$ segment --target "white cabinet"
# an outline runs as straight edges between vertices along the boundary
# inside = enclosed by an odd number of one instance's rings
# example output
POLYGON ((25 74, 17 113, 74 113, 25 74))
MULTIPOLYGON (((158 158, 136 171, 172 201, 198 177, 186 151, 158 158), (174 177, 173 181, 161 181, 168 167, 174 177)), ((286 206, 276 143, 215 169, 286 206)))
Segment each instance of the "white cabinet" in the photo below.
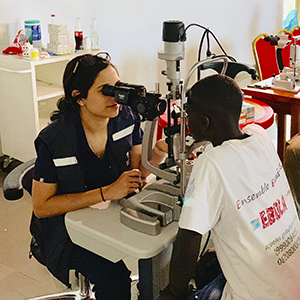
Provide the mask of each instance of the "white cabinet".
POLYGON ((50 58, 33 61, 14 55, 0 55, 0 136, 3 154, 13 157, 21 161, 26 161, 36 156, 34 148, 34 140, 41 129, 47 125, 50 121, 49 117, 51 112, 56 109, 56 101, 63 95, 62 80, 64 69, 69 60, 83 53, 78 53, 69 55, 54 56, 50 58))

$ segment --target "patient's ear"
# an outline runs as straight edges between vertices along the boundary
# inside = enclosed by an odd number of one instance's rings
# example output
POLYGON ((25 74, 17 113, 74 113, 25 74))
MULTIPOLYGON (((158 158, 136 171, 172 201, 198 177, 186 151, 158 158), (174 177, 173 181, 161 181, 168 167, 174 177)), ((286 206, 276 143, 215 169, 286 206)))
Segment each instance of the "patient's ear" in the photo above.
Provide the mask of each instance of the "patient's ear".
POLYGON ((201 121, 202 129, 205 131, 209 128, 210 122, 209 116, 208 118, 206 115, 202 115, 204 116, 201 116, 201 121))

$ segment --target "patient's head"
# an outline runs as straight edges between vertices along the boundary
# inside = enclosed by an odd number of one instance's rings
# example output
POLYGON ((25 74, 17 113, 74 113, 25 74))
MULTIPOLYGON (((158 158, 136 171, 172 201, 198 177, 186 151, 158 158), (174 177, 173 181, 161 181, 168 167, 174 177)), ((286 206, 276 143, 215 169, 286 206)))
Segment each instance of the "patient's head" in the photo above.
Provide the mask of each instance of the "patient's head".
POLYGON ((58 111, 53 112, 51 116, 51 120, 58 118, 58 116, 68 111, 79 111, 80 107, 77 101, 80 98, 86 98, 89 90, 93 84, 98 74, 109 66, 113 66, 115 68, 110 62, 110 57, 108 53, 104 53, 100 52, 100 55, 95 55, 87 54, 78 56, 71 60, 67 65, 64 72, 63 77, 64 97, 58 100, 57 107, 58 107, 58 111), (73 90, 80 91, 74 96, 73 90))
POLYGON ((234 128, 238 128, 239 117, 243 100, 243 95, 238 85, 230 77, 218 74, 206 77, 198 82, 190 89, 188 97, 187 110, 190 130, 196 140, 211 140, 217 132, 220 132, 234 128))

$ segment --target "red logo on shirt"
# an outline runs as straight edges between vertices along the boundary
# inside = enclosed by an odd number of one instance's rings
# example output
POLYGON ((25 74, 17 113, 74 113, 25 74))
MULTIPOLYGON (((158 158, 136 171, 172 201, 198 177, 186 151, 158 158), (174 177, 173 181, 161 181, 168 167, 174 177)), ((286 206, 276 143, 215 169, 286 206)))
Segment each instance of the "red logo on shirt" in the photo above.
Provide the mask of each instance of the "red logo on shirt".
POLYGON ((278 220, 282 217, 282 215, 286 212, 288 208, 287 207, 286 202, 283 195, 281 196, 281 200, 277 199, 276 202, 273 203, 273 205, 263 210, 259 213, 261 219, 261 223, 263 228, 264 229, 272 225, 278 220))

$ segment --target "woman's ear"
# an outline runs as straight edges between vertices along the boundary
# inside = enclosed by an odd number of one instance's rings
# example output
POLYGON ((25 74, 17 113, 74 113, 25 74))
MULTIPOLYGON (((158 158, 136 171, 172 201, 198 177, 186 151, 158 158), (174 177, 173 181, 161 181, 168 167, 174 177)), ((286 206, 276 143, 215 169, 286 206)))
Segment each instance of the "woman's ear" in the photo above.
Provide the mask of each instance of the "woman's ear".
POLYGON ((81 106, 83 106, 84 105, 83 98, 80 97, 80 93, 79 90, 73 90, 71 94, 71 95, 73 98, 77 98, 77 101, 76 102, 81 106))

